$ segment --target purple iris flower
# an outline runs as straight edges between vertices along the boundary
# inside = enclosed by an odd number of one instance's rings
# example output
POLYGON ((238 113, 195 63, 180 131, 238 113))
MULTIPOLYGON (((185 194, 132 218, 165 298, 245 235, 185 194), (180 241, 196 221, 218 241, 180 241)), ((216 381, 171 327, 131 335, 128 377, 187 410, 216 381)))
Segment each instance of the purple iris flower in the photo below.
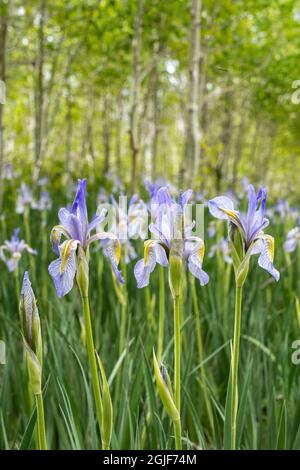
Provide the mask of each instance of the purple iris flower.
POLYGON ((21 214, 25 212, 26 208, 30 206, 33 200, 32 192, 28 186, 23 182, 18 190, 18 193, 16 207, 16 213, 21 214))
POLYGON ((232 264, 232 259, 230 255, 230 247, 228 241, 228 239, 223 238, 217 243, 212 245, 211 247, 208 255, 210 258, 215 256, 217 251, 220 251, 223 256, 224 261, 228 264, 232 264))
POLYGON ((216 197, 208 202, 208 206, 211 214, 215 217, 219 219, 229 220, 232 225, 238 228, 242 239, 244 252, 247 257, 254 254, 259 254, 258 265, 267 271, 278 281, 280 276, 279 272, 273 267, 274 251, 274 237, 264 234, 263 230, 269 225, 269 220, 265 217, 267 192, 265 188, 261 188, 257 195, 253 186, 249 184, 248 193, 248 211, 245 215, 234 209, 234 204, 232 200, 225 196, 216 197))
POLYGON ((120 258, 120 243, 117 237, 113 234, 109 232, 97 232, 93 235, 90 234, 106 218, 106 211, 104 208, 100 214, 94 217, 89 224, 88 219, 86 200, 86 179, 78 180, 78 186, 75 198, 70 210, 63 208, 58 211, 58 216, 60 224, 52 228, 51 235, 51 241, 54 251, 60 258, 50 263, 48 270, 53 279, 56 289, 58 297, 64 296, 72 289, 77 268, 77 255, 80 249, 86 254, 91 243, 95 241, 108 239, 113 241, 110 247, 109 254, 109 258, 114 272, 119 281, 123 283, 123 278, 121 273, 118 269, 118 265, 120 258), (66 239, 60 244, 62 235, 66 239))
POLYGON ((214 221, 211 221, 208 226, 207 233, 209 238, 213 238, 216 234, 216 225, 214 221))
POLYGON ((31 254, 36 255, 37 251, 33 249, 27 244, 26 244, 24 240, 19 240, 19 233, 20 229, 16 228, 12 237, 9 241, 6 240, 0 248, 0 258, 4 261, 8 268, 9 272, 15 271, 18 266, 21 257, 24 250, 31 254), (9 254, 9 257, 6 255, 9 254))
POLYGON ((158 207, 154 223, 150 224, 149 229, 154 238, 144 242, 144 257, 136 263, 134 270, 138 288, 142 288, 148 285, 150 276, 158 262, 161 266, 167 267, 169 263, 169 255, 172 248, 172 244, 174 240, 182 239, 183 243, 183 258, 186 260, 188 269, 195 277, 199 279, 201 285, 207 284, 209 277, 202 269, 202 263, 204 255, 204 242, 200 238, 190 235, 194 224, 184 224, 184 212, 187 204, 192 194, 192 189, 178 195, 178 203, 173 200, 170 195, 167 187, 161 187, 156 194, 158 207))
POLYGON ((289 231, 287 235, 287 238, 285 244, 284 244, 286 252, 291 252, 295 251, 295 250, 300 243, 300 227, 298 226, 289 231))
POLYGON ((160 188, 160 184, 159 184, 158 180, 155 180, 152 185, 151 180, 147 179, 145 181, 145 185, 150 197, 151 202, 155 202, 157 193, 160 188))
POLYGON ((38 201, 33 201, 31 205, 32 208, 37 210, 41 211, 41 212, 50 210, 52 206, 52 203, 51 198, 48 191, 42 191, 42 192, 38 201))

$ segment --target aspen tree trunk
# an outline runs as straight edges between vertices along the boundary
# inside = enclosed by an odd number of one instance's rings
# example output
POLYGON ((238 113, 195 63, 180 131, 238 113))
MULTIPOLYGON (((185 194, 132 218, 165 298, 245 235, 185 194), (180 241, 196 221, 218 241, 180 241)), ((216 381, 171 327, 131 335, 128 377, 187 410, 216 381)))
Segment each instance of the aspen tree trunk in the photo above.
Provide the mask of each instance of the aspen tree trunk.
POLYGON ((121 178, 122 176, 122 128, 124 107, 122 93, 122 89, 118 94, 117 101, 116 124, 116 139, 115 143, 116 153, 116 167, 118 177, 121 178))
MULTIPOLYGON (((11 5, 10 0, 7 4, 4 0, 0 0, 0 79, 3 83, 1 85, 3 94, 5 95, 6 81, 6 49, 7 41, 8 19, 10 12, 10 7, 11 5)), ((3 195, 3 186, 2 181, 4 161, 4 122, 3 118, 4 108, 4 103, 0 102, 0 210, 2 209, 3 195)), ((3 96, 3 101, 5 101, 5 96, 3 96)))
MULTIPOLYGON (((72 170, 72 152, 71 148, 73 132, 73 116, 72 112, 73 104, 71 86, 69 74, 66 77, 66 131, 65 164, 65 169, 66 185, 69 181, 70 173, 72 170)), ((69 67, 68 70, 70 72, 69 67)))
POLYGON ((191 9, 192 25, 191 29, 190 46, 189 84, 188 104, 186 124, 185 157, 184 162, 183 171, 186 176, 187 185, 192 185, 195 175, 195 171, 198 167, 200 158, 200 140, 199 117, 199 78, 200 56, 200 33, 201 25, 200 21, 201 7, 201 0, 192 0, 191 9))
POLYGON ((35 128, 34 132, 35 142, 35 165, 33 177, 34 184, 38 180, 42 164, 43 127, 44 95, 44 46, 44 35, 46 4, 46 0, 40 0, 39 16, 40 15, 39 21, 38 40, 38 53, 36 61, 37 73, 37 77, 35 87, 35 128))
POLYGON ((215 167, 215 171, 216 191, 221 192, 223 180, 226 173, 227 165, 229 159, 230 151, 231 140, 232 120, 232 108, 231 108, 233 100, 232 93, 226 92, 224 95, 224 115, 221 133, 220 139, 222 144, 222 148, 219 154, 217 163, 215 167))
POLYGON ((159 125, 159 102, 158 98, 159 76, 158 66, 159 64, 159 51, 160 47, 159 42, 156 42, 153 49, 153 53, 154 59, 153 59, 152 82, 152 112, 153 134, 152 141, 151 164, 151 173, 152 181, 156 180, 157 174, 157 159, 158 147, 159 125))
MULTIPOLYGON (((236 190, 236 185, 238 177, 238 166, 242 156, 243 145, 244 139, 244 132, 246 128, 246 112, 242 112, 241 119, 239 124, 237 138, 235 148, 235 153, 233 159, 232 180, 231 184, 233 192, 234 191, 236 190)), ((245 104, 243 101, 242 106, 243 111, 245 108, 245 104)))
POLYGON ((132 45, 133 49, 133 80, 132 101, 130 113, 130 144, 132 156, 131 177, 131 188, 132 192, 136 191, 138 175, 138 168, 139 162, 138 160, 140 147, 139 140, 139 107, 140 99, 141 77, 141 60, 142 38, 142 29, 144 6, 144 0, 137 0, 137 10, 135 19, 134 36, 132 45))
POLYGON ((110 169, 110 156, 111 152, 110 137, 111 132, 110 105, 110 101, 107 95, 107 93, 104 97, 102 117, 102 122, 103 124, 102 129, 102 133, 104 153, 104 173, 107 173, 110 169))

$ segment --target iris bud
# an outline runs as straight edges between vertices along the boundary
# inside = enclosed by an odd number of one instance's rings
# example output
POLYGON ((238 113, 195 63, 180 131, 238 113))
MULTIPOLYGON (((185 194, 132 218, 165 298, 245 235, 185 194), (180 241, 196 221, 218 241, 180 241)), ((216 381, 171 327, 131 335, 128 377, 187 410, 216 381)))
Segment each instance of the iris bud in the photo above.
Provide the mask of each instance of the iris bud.
POLYGON ((169 380, 165 370, 162 375, 154 350, 153 352, 153 359, 155 376, 157 388, 161 399, 163 404, 166 411, 170 417, 174 422, 179 421, 180 417, 177 409, 174 402, 173 398, 173 394, 171 389, 169 389, 170 385, 170 381, 169 380))
POLYGON ((183 255, 183 240, 173 240, 171 243, 170 253, 169 260, 169 283, 171 291, 173 298, 174 298, 180 295, 182 291, 182 284, 183 278, 182 274, 183 262, 182 263, 183 255))
POLYGON ((243 239, 239 229, 235 224, 231 223, 229 225, 228 231, 229 241, 231 242, 231 246, 233 253, 233 259, 234 267, 236 268, 235 264, 238 263, 238 265, 240 264, 243 259, 245 254, 244 247, 243 239))
POLYGON ((79 245, 78 250, 78 267, 76 277, 77 282, 80 292, 82 298, 87 297, 88 297, 89 281, 89 269, 87 257, 85 253, 81 247, 79 245))
POLYGON ((36 302, 27 271, 25 272, 21 291, 20 304, 20 312, 24 344, 26 351, 26 359, 30 384, 34 394, 41 394, 42 358, 42 343, 39 314, 36 302))

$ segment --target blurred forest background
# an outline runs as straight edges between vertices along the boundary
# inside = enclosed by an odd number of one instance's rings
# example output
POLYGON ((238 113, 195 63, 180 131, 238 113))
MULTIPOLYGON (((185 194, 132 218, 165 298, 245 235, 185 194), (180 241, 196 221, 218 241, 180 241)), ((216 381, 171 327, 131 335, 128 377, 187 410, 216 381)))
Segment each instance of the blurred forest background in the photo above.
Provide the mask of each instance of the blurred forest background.
POLYGON ((213 193, 229 189, 235 190, 245 175, 255 183, 263 183, 275 197, 285 195, 296 198, 299 194, 300 142, 299 108, 295 81, 300 80, 300 2, 293 0, 189 0, 70 0, 66 2, 59 0, 0 0, 0 79, 6 83, 6 103, 0 106, 0 126, 1 130, 0 163, 1 178, 6 178, 12 166, 24 178, 36 180, 42 176, 50 176, 53 186, 59 188, 80 176, 88 176, 90 184, 104 184, 108 174, 120 178, 134 192, 147 177, 153 180, 161 176, 180 186, 190 186, 213 193))

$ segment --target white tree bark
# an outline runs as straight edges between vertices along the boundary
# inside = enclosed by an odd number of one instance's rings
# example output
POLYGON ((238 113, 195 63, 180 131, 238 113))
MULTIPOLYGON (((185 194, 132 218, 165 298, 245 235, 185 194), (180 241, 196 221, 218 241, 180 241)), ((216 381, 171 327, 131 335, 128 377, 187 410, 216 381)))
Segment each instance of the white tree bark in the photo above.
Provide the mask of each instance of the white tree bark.
POLYGON ((200 33, 201 25, 200 21, 201 9, 201 0, 192 0, 191 7, 191 25, 190 48, 189 80, 188 105, 186 123, 186 136, 184 162, 183 169, 184 178, 189 185, 192 184, 195 176, 195 172, 199 165, 200 155, 200 138, 199 115, 199 79, 200 57, 201 46, 200 41, 200 33))

